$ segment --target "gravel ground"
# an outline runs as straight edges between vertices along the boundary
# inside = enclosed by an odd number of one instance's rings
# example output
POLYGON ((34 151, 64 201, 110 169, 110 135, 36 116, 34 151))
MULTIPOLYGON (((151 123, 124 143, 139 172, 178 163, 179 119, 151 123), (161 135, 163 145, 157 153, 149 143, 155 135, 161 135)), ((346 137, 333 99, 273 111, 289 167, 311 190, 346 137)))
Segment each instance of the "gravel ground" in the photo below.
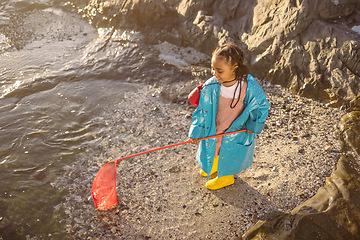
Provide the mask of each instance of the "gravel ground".
POLYGON ((268 119, 263 131, 258 137, 253 166, 236 175, 234 185, 215 191, 208 190, 205 186, 206 179, 199 175, 199 168, 195 159, 196 145, 188 144, 151 153, 119 162, 117 169, 117 192, 120 203, 118 208, 111 212, 100 212, 94 208, 90 194, 92 181, 96 173, 104 163, 124 156, 175 143, 186 141, 192 113, 195 109, 186 103, 179 104, 162 101, 161 90, 146 86, 137 93, 130 93, 115 107, 116 111, 112 116, 104 116, 104 123, 114 126, 111 133, 104 133, 100 136, 94 136, 96 144, 87 152, 92 154, 92 159, 85 155, 82 164, 83 172, 75 171, 71 166, 65 172, 71 180, 69 184, 70 192, 66 202, 62 206, 69 217, 65 222, 68 232, 77 238, 91 239, 233 239, 240 236, 246 231, 259 219, 265 219, 268 214, 276 210, 288 211, 315 194, 318 188, 324 185, 325 177, 329 176, 339 157, 340 144, 333 135, 338 121, 345 112, 337 109, 327 107, 324 103, 300 97, 279 87, 260 82, 266 93, 271 106, 268 119))

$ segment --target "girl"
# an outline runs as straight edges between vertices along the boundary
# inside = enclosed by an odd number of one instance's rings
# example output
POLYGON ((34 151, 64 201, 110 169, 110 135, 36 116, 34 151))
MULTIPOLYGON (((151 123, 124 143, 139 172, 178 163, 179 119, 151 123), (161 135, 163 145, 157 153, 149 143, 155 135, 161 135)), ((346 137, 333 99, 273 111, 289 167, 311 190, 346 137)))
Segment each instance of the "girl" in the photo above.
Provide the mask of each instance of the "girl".
POLYGON ((201 141, 197 153, 196 159, 201 169, 200 174, 207 177, 206 188, 213 190, 219 189, 234 183, 234 176, 252 165, 256 134, 259 134, 264 126, 270 105, 266 99, 265 93, 257 82, 249 73, 249 69, 244 62, 244 52, 233 43, 227 42, 215 50, 212 55, 211 63, 212 73, 213 77, 206 81, 201 91, 199 104, 192 117, 192 123, 189 133, 189 138, 192 143, 198 143, 198 139, 217 134, 239 130, 246 129, 246 132, 228 135, 221 137, 201 141), (210 180, 210 176, 217 171, 217 177, 210 180))

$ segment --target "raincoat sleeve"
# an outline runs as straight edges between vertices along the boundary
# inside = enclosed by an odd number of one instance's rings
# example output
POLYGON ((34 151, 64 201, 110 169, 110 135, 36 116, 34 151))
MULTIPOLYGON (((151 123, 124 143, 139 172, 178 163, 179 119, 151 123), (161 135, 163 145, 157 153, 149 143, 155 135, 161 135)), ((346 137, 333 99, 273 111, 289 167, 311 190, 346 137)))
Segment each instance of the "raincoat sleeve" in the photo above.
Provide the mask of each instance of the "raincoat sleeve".
POLYGON ((200 103, 198 107, 194 112, 192 116, 192 123, 190 127, 189 134, 189 138, 195 139, 199 139, 205 137, 205 118, 203 113, 203 109, 200 100, 200 103))
POLYGON ((246 129, 247 129, 257 134, 261 133, 262 130, 265 124, 265 121, 268 115, 268 111, 270 107, 270 103, 266 100, 266 96, 260 86, 258 87, 261 89, 257 89, 256 93, 251 97, 250 102, 250 112, 248 120, 246 122, 246 129))

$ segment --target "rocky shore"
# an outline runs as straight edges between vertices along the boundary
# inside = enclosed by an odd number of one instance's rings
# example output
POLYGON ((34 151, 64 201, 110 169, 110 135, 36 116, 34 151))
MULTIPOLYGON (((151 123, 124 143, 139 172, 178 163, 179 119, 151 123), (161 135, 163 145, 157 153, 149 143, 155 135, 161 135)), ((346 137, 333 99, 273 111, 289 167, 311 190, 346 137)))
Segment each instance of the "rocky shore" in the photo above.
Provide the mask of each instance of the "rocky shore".
MULTIPOLYGON (((121 163, 118 168, 118 193, 121 205, 115 212, 103 213, 94 210, 90 198, 81 205, 74 206, 69 202, 82 201, 78 198, 69 199, 68 209, 75 221, 68 220, 68 231, 76 236, 89 238, 174 239, 258 239, 302 239, 309 234, 319 239, 356 239, 360 237, 359 215, 360 207, 357 195, 359 191, 359 84, 359 34, 356 27, 360 24, 360 6, 358 1, 249 1, 227 2, 213 1, 93 1, 81 7, 80 12, 97 26, 117 27, 139 29, 145 33, 149 41, 155 45, 167 41, 183 48, 190 46, 207 55, 213 50, 219 41, 232 40, 239 44, 245 51, 255 77, 259 78, 272 106, 264 132, 259 135, 253 166, 237 175, 234 185, 217 191, 211 191, 204 188, 205 180, 198 173, 199 169, 194 159, 196 147, 192 145, 156 153, 121 163)), ((106 161, 113 160, 114 156, 125 155, 185 140, 193 109, 186 102, 186 94, 201 80, 194 78, 193 82, 179 81, 169 82, 164 88, 156 84, 141 89, 141 99, 130 93, 118 107, 121 111, 106 119, 118 125, 119 139, 102 139, 98 146, 101 155, 85 165, 94 174, 106 161), (103 153, 100 146, 113 147, 113 152, 103 153)), ((84 184, 84 195, 91 184, 90 179, 77 175, 73 184, 84 184)), ((175 60, 168 57, 164 61, 175 60)))
MULTIPOLYGON (((131 90, 120 89, 127 93, 100 115, 94 125, 97 129, 89 139, 90 146, 82 148, 73 165, 60 170, 65 175, 50 184, 67 198, 55 207, 53 217, 64 225, 70 239, 324 239, 360 239, 360 136, 360 44, 360 2, 356 0, 316 0, 312 1, 270 0, 223 1, 217 0, 115 0, 111 1, 93 0, 73 0, 72 2, 54 1, 46 4, 19 1, 20 13, 1 19, 10 22, 10 26, 2 25, 1 30, 9 34, 0 33, 0 51, 17 51, 32 41, 50 33, 48 40, 70 41, 78 35, 98 37, 92 47, 84 52, 84 61, 70 62, 67 71, 58 73, 61 80, 98 75, 127 84, 131 90), (195 160, 196 145, 188 145, 156 152, 120 162, 117 169, 117 193, 121 204, 113 212, 99 212, 93 205, 91 197, 91 184, 98 170, 107 162, 128 155, 186 140, 194 108, 187 103, 187 94, 196 86, 209 78, 209 55, 218 43, 227 40, 234 41, 244 49, 253 73, 264 89, 271 106, 268 119, 263 131, 258 137, 253 166, 235 176, 235 185, 215 191, 208 190, 195 160), (95 26, 97 31, 72 24, 74 20, 57 13, 59 9, 79 14, 95 26), (117 61, 117 53, 128 50, 131 57, 129 61, 117 61), (145 51, 129 48, 129 44, 139 44, 145 51), (60 217, 59 212, 64 212, 68 218, 60 217), (40 11, 42 18, 33 17, 40 11), (102 131, 101 125, 111 126, 102 131), (98 57, 87 58, 90 53, 98 57), (108 71, 95 71, 107 67, 108 71), (141 81, 146 72, 147 80, 141 81), (38 28, 32 28, 37 22, 38 28)), ((25 230, 0 215, 2 229, 25 230)), ((34 83, 37 92, 55 86, 45 81, 34 83)), ((62 230, 55 228, 47 237, 55 239, 62 230)), ((12 94, 24 94, 26 86, 12 94)), ((38 239, 42 237, 27 235, 28 239, 38 239)))
MULTIPOLYGON (((76 190, 76 195, 71 194, 65 206, 70 216, 67 224, 69 233, 80 238, 95 239, 191 239, 240 239, 243 234, 250 229, 247 239, 259 232, 263 233, 259 224, 276 215, 278 220, 280 213, 287 214, 300 204, 314 196, 320 187, 324 187, 326 177, 330 176, 341 155, 341 144, 335 137, 338 121, 346 113, 339 109, 327 107, 325 103, 301 97, 279 86, 271 85, 259 80, 263 87, 272 106, 267 124, 258 138, 254 162, 250 168, 237 175, 234 185, 217 191, 210 191, 205 186, 206 179, 199 175, 199 168, 195 159, 196 145, 188 145, 160 151, 121 162, 118 166, 117 194, 121 204, 114 212, 99 212, 93 206, 89 190, 92 178, 104 163, 120 157, 186 140, 193 109, 188 103, 181 104, 164 102, 162 90, 150 86, 138 90, 143 94, 129 93, 117 107, 119 111, 105 118, 106 123, 117 125, 115 139, 100 138, 96 145, 99 155, 85 161, 82 166, 91 172, 82 176, 73 176, 74 180, 70 188, 76 190), (85 201, 80 198, 81 194, 90 197, 85 201), (257 231, 252 228, 256 222, 257 231)), ((267 227, 273 231, 278 231, 277 226, 267 227)), ((184 84, 183 89, 190 88, 184 84)), ((360 160, 356 155, 356 161, 360 160)))

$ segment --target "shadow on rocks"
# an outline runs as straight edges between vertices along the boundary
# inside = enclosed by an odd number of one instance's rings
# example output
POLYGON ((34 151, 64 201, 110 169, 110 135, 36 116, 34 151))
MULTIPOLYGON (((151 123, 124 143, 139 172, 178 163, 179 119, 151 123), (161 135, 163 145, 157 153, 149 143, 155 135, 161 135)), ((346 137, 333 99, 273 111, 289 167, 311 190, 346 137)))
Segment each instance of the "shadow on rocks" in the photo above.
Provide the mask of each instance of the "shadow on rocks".
POLYGON ((246 215, 250 218, 251 222, 255 222, 259 220, 263 220, 267 217, 267 213, 274 208, 271 204, 267 197, 259 192, 249 185, 247 183, 237 176, 235 176, 235 183, 228 187, 214 191, 213 190, 213 194, 224 202, 237 208, 243 210, 245 215, 246 215))

